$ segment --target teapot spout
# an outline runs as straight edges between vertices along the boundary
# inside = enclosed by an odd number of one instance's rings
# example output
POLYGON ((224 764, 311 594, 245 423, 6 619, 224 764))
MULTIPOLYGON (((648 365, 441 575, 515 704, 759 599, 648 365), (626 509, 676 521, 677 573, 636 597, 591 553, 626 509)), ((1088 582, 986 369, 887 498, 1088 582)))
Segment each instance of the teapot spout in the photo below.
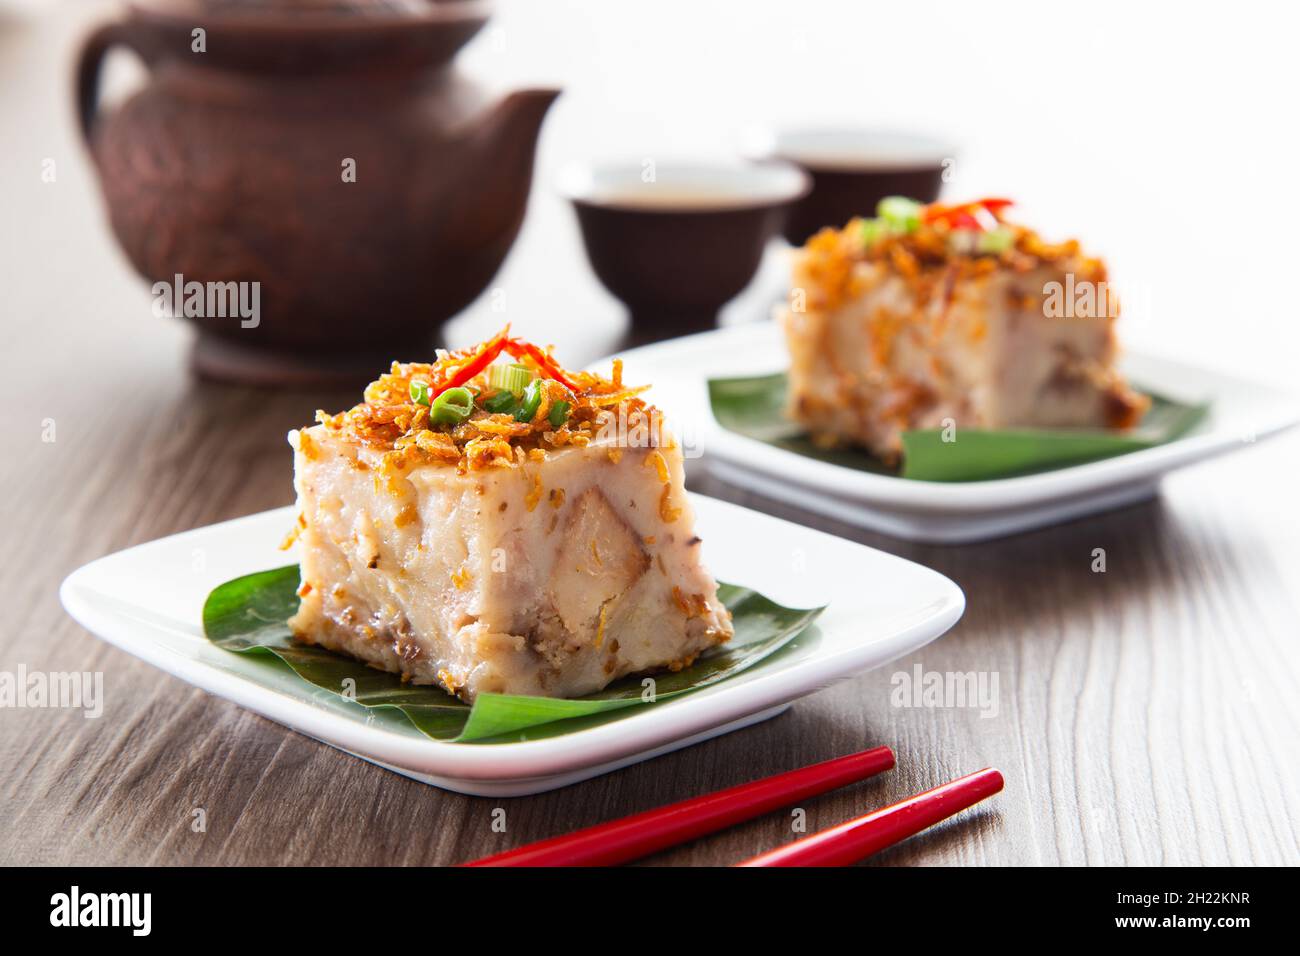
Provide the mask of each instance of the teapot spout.
POLYGON ((471 150, 475 163, 498 192, 516 200, 521 208, 526 199, 531 181, 536 147, 541 125, 551 105, 560 93, 559 89, 531 89, 512 92, 499 101, 479 122, 473 136, 475 148, 471 150))
POLYGON ((561 91, 550 87, 515 91, 505 96, 489 112, 483 124, 485 134, 501 136, 507 141, 526 145, 527 151, 531 152, 539 133, 541 124, 548 110, 561 91))

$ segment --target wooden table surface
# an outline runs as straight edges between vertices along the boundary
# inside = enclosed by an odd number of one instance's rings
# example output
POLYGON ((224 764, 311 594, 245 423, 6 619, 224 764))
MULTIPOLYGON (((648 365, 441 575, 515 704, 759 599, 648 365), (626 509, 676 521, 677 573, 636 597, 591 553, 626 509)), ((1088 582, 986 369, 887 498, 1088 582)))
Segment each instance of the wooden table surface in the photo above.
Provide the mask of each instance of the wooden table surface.
MULTIPOLYGON (((913 657, 814 694, 774 720, 586 782, 530 798, 490 799, 450 794, 369 765, 173 679, 89 635, 63 612, 56 592, 62 578, 84 562, 150 539, 291 502, 288 431, 316 409, 351 403, 348 394, 265 393, 192 381, 185 369, 188 330, 151 316, 145 285, 127 269, 104 226, 91 177, 67 123, 66 91, 51 80, 48 91, 2 101, 0 186, 8 231, 3 249, 3 500, 7 533, 0 569, 7 610, 0 631, 0 670, 102 671, 107 703, 100 719, 61 709, 0 710, 0 863, 163 864, 445 864, 869 746, 888 743, 899 755, 896 772, 805 803, 809 831, 986 765, 1002 769, 1007 789, 983 808, 878 857, 885 864, 1300 864, 1300 651, 1297 647, 1300 530, 1295 497, 1299 434, 1170 477, 1157 500, 1097 517, 989 543, 960 547, 914 545, 866 533, 709 483, 696 489, 851 538, 933 567, 964 588, 969 610, 949 635, 913 657), (910 709, 890 706, 890 675, 918 663, 933 671, 983 671, 999 675, 1000 709, 991 719, 970 708, 910 709), (45 155, 58 158, 59 181, 41 185, 37 168, 45 155), (1107 572, 1091 571, 1094 548, 1106 550, 1107 572), (191 828, 195 808, 206 811, 206 833, 191 828), (495 809, 506 809, 506 833, 492 828, 495 809)), ((649 860, 663 864, 726 864, 790 839, 790 817, 775 814, 649 860)), ((50 33, 0 32, 0 90, 35 72, 51 77, 75 30, 62 23, 50 33)))

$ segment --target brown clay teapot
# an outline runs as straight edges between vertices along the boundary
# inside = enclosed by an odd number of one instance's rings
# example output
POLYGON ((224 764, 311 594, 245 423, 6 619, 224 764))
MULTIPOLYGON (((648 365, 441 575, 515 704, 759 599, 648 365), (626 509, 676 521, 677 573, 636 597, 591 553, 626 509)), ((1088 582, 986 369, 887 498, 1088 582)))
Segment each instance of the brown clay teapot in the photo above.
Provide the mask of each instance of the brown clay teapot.
POLYGON ((135 268, 155 285, 155 301, 173 288, 185 296, 167 299, 166 308, 197 323, 196 369, 207 376, 280 385, 351 377, 397 357, 428 355, 441 324, 488 286, 523 222, 540 125, 558 90, 519 90, 486 109, 482 93, 449 65, 454 55, 487 21, 487 5, 472 0, 152 0, 130 6, 124 20, 101 27, 85 41, 76 71, 80 121, 100 177, 113 229, 135 268), (134 51, 150 69, 148 83, 114 111, 97 112, 99 72, 105 53, 118 45, 134 51), (245 310, 233 316, 235 290, 236 284, 245 310))

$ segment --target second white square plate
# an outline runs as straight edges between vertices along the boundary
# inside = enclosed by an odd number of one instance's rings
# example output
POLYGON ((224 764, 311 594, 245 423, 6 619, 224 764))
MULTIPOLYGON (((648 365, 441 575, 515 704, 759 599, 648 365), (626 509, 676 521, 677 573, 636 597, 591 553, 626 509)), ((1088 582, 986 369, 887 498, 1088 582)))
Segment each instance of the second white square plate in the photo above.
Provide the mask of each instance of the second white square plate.
MULTIPOLYGON (((725 481, 817 513, 908 540, 955 544, 985 540, 1129 504, 1154 495, 1161 477, 1176 468, 1232 451, 1280 433, 1300 421, 1300 405, 1295 396, 1242 379, 1172 361, 1139 354, 1127 355, 1122 368, 1135 384, 1179 400, 1210 403, 1209 414, 1186 435, 1162 445, 1103 460, 1035 474, 988 481, 930 482, 865 472, 799 455, 723 428, 712 415, 707 386, 709 379, 768 374, 788 368, 788 355, 777 324, 766 322, 730 327, 642 347, 624 354, 624 380, 630 384, 653 383, 651 399, 665 411, 688 451, 688 468, 703 467, 725 481)), ((592 367, 608 372, 608 360, 592 367)))

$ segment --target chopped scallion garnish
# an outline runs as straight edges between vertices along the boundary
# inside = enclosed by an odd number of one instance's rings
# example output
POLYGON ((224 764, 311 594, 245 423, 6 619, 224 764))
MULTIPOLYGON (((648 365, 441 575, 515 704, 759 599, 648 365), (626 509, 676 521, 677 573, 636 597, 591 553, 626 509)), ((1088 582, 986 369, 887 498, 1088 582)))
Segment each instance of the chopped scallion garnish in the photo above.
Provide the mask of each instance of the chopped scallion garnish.
POLYGON ((980 234, 977 243, 977 251, 981 253, 991 253, 995 254, 1003 252, 1009 249, 1014 245, 1015 235, 1012 230, 1004 227, 996 227, 980 234))
POLYGON ((486 410, 493 413, 504 413, 513 414, 517 409, 519 402, 518 397, 508 390, 503 389, 482 402, 482 407, 486 410))
POLYGON ((454 387, 444 391, 435 398, 430 407, 429 419, 435 423, 446 425, 457 425, 468 419, 474 408, 474 399, 468 389, 463 387, 454 387))
POLYGON ((872 247, 885 233, 884 223, 877 218, 863 220, 861 226, 861 238, 865 247, 872 247))
POLYGON ((411 380, 409 387, 409 391, 412 402, 416 404, 427 406, 430 404, 429 391, 430 387, 428 383, 420 380, 411 380))
POLYGON ((552 427, 557 429, 561 427, 567 419, 571 405, 568 401, 560 400, 554 403, 551 408, 548 415, 548 420, 552 427))
POLYGON ((539 379, 535 379, 529 383, 524 392, 522 403, 515 413, 515 419, 520 422, 531 422, 541 405, 543 382, 539 379))
POLYGON ((919 227, 923 205, 913 200, 899 196, 889 196, 880 200, 877 207, 877 215, 890 231, 898 233, 911 233, 919 227))
POLYGON ((533 380, 535 376, 533 370, 523 364, 495 364, 489 367, 489 385, 494 388, 508 391, 517 396, 522 395, 529 382, 533 380))

